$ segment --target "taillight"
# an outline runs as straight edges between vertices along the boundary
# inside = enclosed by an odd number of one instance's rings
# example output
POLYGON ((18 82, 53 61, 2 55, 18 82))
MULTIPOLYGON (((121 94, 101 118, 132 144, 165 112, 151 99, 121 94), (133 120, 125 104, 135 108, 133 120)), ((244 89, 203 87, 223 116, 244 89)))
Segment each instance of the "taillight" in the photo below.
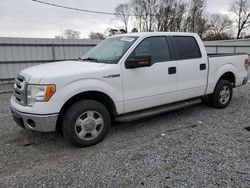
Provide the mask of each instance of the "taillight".
POLYGON ((245 69, 248 70, 249 63, 249 59, 245 59, 244 66, 245 64, 245 69))

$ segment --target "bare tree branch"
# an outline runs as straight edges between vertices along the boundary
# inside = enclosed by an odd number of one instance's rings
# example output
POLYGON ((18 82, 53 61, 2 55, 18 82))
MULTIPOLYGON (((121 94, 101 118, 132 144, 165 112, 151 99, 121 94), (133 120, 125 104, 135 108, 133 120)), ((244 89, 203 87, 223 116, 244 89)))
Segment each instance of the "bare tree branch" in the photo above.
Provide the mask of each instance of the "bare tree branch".
POLYGON ((128 26, 130 17, 130 8, 128 4, 121 4, 117 6, 115 10, 116 18, 123 23, 123 27, 121 28, 118 29, 124 29, 127 34, 128 30, 128 26))
POLYGON ((230 11, 234 14, 236 18, 235 20, 237 24, 237 39, 241 38, 242 31, 250 26, 250 22, 249 17, 250 19, 250 8, 249 1, 247 0, 237 0, 232 3, 230 11))

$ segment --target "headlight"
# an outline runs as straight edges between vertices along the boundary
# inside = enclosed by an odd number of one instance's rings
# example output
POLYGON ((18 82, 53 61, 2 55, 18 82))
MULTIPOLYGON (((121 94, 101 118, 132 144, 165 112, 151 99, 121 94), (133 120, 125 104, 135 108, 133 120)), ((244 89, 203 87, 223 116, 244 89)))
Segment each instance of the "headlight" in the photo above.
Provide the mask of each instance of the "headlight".
POLYGON ((27 105, 29 106, 33 106, 35 102, 42 102, 49 101, 49 100, 55 92, 56 90, 56 86, 54 85, 28 85, 27 92, 27 105))

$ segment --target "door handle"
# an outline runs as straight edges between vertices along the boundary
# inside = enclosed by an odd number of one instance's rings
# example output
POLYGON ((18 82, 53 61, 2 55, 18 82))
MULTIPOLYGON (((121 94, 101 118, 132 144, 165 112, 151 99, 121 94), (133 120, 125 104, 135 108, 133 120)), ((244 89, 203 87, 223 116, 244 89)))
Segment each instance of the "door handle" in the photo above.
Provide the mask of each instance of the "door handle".
POLYGON ((177 70, 176 72, 176 67, 169 67, 168 70, 168 74, 176 74, 177 70))
POLYGON ((200 70, 206 70, 206 64, 200 64, 200 70))

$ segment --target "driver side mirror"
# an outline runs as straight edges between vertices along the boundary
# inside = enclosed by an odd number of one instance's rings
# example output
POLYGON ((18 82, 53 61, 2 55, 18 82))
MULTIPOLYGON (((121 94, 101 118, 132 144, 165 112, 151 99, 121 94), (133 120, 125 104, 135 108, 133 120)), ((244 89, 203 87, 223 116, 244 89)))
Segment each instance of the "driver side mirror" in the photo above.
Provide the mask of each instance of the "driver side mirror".
POLYGON ((151 56, 152 55, 138 55, 131 58, 128 58, 125 63, 125 67, 128 69, 131 69, 143 67, 148 67, 152 65, 151 56))

